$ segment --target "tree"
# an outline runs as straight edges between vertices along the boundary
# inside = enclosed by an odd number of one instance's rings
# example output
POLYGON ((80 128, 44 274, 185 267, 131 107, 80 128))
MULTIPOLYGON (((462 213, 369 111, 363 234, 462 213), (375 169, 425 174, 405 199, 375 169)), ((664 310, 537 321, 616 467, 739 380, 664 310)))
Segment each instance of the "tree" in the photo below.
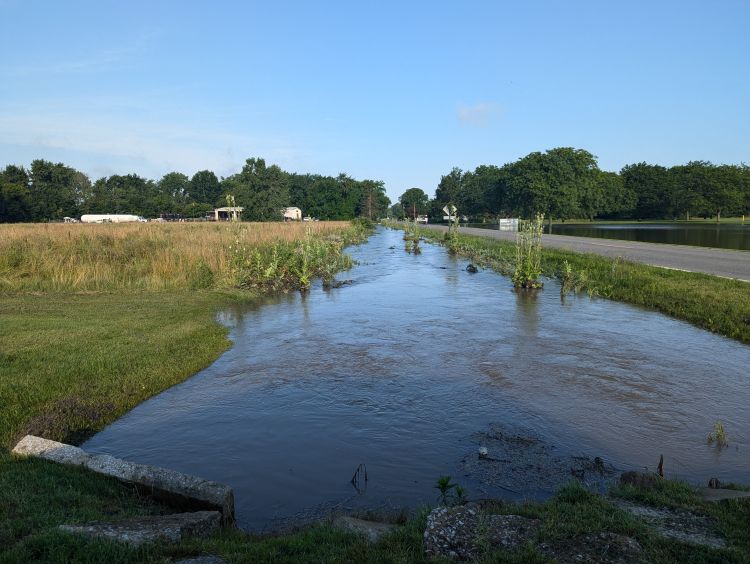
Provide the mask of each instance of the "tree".
POLYGON ((429 197, 422 189, 414 187, 407 190, 399 199, 400 202, 407 215, 415 220, 418 215, 426 213, 429 202, 429 197))
POLYGON ((188 200, 195 203, 215 205, 220 203, 221 191, 221 186, 219 181, 214 172, 207 170, 203 170, 195 173, 190 180, 188 191, 188 200))
POLYGON ((278 221, 282 218, 281 210, 289 205, 289 197, 288 174, 283 171, 276 165, 267 167, 264 158, 248 158, 241 172, 224 180, 222 187, 224 194, 234 194, 237 205, 244 207, 243 219, 254 221, 278 221))
POLYGON ((357 216, 366 217, 371 220, 385 216, 388 208, 390 204, 390 200, 385 193, 385 186, 383 181, 364 180, 359 183, 360 201, 357 210, 357 216))
POLYGON ((545 153, 534 152, 508 166, 508 201, 515 211, 526 217, 532 217, 539 212, 545 214, 551 223, 553 217, 565 219, 577 216, 581 213, 581 199, 594 191, 599 170, 594 156, 586 150, 564 147, 550 150, 545 153))
POLYGON ((32 162, 29 188, 33 211, 33 219, 39 221, 54 219, 61 219, 66 216, 77 216, 78 208, 76 201, 75 178, 77 171, 60 163, 55 164, 46 160, 38 159, 32 162))
POLYGON ((650 165, 642 161, 641 163, 624 166, 620 173, 623 179, 625 190, 633 193, 636 197, 636 205, 632 216, 640 219, 651 218, 673 218, 675 213, 674 196, 674 178, 665 167, 657 165, 650 165))

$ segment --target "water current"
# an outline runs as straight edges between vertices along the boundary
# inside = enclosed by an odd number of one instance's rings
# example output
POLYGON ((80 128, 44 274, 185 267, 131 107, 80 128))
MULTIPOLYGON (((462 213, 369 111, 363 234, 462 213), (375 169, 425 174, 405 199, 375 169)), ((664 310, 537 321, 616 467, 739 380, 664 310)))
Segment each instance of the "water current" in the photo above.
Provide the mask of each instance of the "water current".
POLYGON ((238 523, 251 530, 270 530, 320 516, 333 509, 416 507, 436 501, 435 480, 447 474, 467 489, 470 497, 543 498, 571 476, 565 465, 576 457, 599 457, 614 470, 654 468, 663 453, 667 475, 703 484, 711 477, 750 482, 750 348, 651 311, 586 295, 570 296, 562 302, 557 284, 549 279, 541 292, 515 292, 509 279, 490 271, 466 272, 467 261, 452 257, 440 246, 424 245, 422 255, 405 254, 401 232, 379 228, 366 244, 349 249, 359 265, 338 277, 353 283, 326 292, 318 285, 305 295, 290 294, 220 313, 220 321, 228 325, 234 346, 207 369, 142 404, 84 444, 85 449, 170 468, 229 484, 235 489, 238 523), (731 446, 720 451, 705 440, 717 419, 724 422, 731 446), (356 488, 350 481, 359 464, 366 465, 368 481, 356 488), (492 461, 477 460, 477 448, 488 445, 492 461))

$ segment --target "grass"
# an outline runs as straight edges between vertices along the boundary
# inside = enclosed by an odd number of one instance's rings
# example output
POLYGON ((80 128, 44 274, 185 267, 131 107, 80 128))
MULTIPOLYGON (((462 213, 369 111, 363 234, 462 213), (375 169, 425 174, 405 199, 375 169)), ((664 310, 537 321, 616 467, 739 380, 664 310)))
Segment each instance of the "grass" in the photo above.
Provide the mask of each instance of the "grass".
POLYGON ((342 253, 343 245, 362 239, 368 225, 354 222, 317 222, 311 224, 31 225, 0 225, 0 450, 0 561, 149 560, 151 548, 135 552, 110 543, 82 541, 54 530, 58 524, 163 511, 120 484, 74 468, 12 458, 7 450, 27 432, 76 445, 144 400, 189 377, 211 363, 230 346, 226 329, 215 321, 216 312, 231 305, 257 299, 262 293, 306 286, 314 275, 328 277, 351 264, 342 253), (256 258, 275 257, 276 271, 267 273, 267 263, 256 258), (251 271, 259 267, 263 270, 261 279, 251 271))
POLYGON ((0 224, 0 293, 37 292, 74 292, 134 290, 149 291, 182 290, 235 286, 236 253, 229 248, 238 243, 249 251, 296 244, 307 238, 308 230, 315 239, 340 234, 350 226, 349 222, 241 223, 239 229, 232 223, 113 224, 0 224))
MULTIPOLYGON (((686 272, 655 267, 633 262, 594 255, 554 249, 542 249, 541 268, 543 276, 562 280, 568 286, 590 294, 649 308, 716 333, 750 344, 750 294, 747 283, 699 273, 686 272)), ((513 243, 460 234, 451 238, 451 249, 480 265, 510 276, 514 270, 515 248, 513 243)), ((442 234, 424 229, 421 236, 442 243, 442 234)))
POLYGON ((225 328, 217 324, 214 318, 219 307, 250 298, 237 293, 209 292, 155 293, 80 294, 47 296, 22 294, 13 296, 0 296, 0 358, 0 446, 11 446, 22 434, 30 433, 65 442, 77 443, 144 400, 181 381, 209 364, 230 345, 225 328))

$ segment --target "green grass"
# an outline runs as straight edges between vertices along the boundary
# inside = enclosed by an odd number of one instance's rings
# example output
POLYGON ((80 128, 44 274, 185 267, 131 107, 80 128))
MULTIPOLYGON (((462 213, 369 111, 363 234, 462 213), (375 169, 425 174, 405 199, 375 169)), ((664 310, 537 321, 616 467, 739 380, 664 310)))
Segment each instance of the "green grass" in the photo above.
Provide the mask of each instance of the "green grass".
MULTIPOLYGON (((745 343, 750 343, 750 285, 745 282, 721 278, 705 274, 672 270, 589 254, 553 249, 543 249, 541 265, 543 276, 564 279, 566 261, 570 268, 573 286, 590 294, 649 308, 745 343)), ((456 235, 451 244, 452 250, 476 263, 507 275, 512 274, 516 246, 511 242, 498 241, 476 236, 456 235)), ((443 234, 423 229, 422 236, 442 243, 443 234)))
POLYGON ((0 352, 0 406, 0 446, 9 447, 27 432, 62 441, 77 443, 144 400, 181 381, 205 367, 230 345, 225 328, 215 322, 216 310, 232 301, 247 299, 251 294, 208 292, 182 292, 178 293, 137 293, 70 295, 28 295, 0 296, 0 352))

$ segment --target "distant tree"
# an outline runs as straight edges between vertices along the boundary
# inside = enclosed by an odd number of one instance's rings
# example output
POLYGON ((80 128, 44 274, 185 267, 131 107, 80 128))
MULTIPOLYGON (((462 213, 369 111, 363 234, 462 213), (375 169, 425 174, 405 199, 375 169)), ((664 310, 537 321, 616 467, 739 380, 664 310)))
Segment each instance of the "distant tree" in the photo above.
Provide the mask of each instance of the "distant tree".
POLYGON ((214 172, 207 170, 202 170, 194 174, 190 181, 188 189, 188 200, 194 203, 209 204, 212 206, 218 204, 221 196, 221 186, 219 181, 214 172))
POLYGON ((418 215, 427 213, 429 202, 429 197, 422 189, 414 187, 416 188, 411 188, 402 194, 399 200, 407 216, 413 219, 418 215))
POLYGON ((78 209, 76 201, 75 179, 77 171, 60 163, 55 164, 46 160, 38 159, 32 162, 31 167, 29 188, 33 212, 33 219, 37 221, 46 221, 56 219, 61 219, 66 216, 71 217, 77 215, 78 209))
POLYGON ((640 219, 651 218, 670 218, 675 216, 675 193, 674 178, 665 167, 642 162, 623 167, 620 173, 623 179, 625 190, 633 193, 636 197, 636 205, 632 216, 640 219))
POLYGON ((390 199, 386 196, 384 182, 380 181, 364 180, 359 183, 360 201, 357 210, 357 215, 365 217, 371 220, 385 216, 390 205, 390 199))
POLYGON ((388 217, 391 218, 400 220, 406 217, 403 206, 400 202, 395 202, 388 210, 388 217))
POLYGON ((594 156, 586 150, 564 147, 549 150, 545 153, 534 152, 508 166, 508 200, 512 208, 524 217, 532 217, 537 213, 544 213, 551 223, 553 217, 563 219, 575 217, 581 213, 581 199, 594 192, 599 170, 594 156))
POLYGON ((442 176, 440 182, 437 186, 434 199, 440 208, 448 204, 452 204, 460 208, 463 204, 463 187, 464 173, 460 168, 455 167, 446 175, 442 176))
POLYGON ((224 180, 222 184, 222 189, 225 194, 229 193, 234 195, 238 206, 244 206, 243 219, 253 221, 279 221, 282 217, 282 208, 289 206, 289 181, 288 174, 283 171, 276 165, 267 167, 264 158, 248 158, 241 172, 224 180))

